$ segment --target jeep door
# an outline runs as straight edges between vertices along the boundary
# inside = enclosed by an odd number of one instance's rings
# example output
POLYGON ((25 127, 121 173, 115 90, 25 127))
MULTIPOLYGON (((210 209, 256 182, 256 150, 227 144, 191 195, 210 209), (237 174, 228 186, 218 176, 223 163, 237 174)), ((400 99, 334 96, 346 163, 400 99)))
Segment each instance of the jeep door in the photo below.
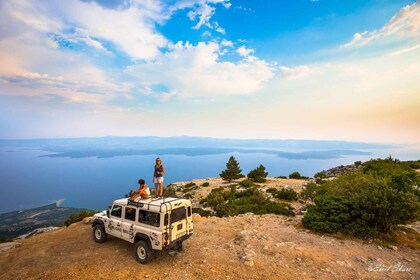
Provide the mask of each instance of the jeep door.
POLYGON ((107 233, 116 237, 121 238, 122 222, 122 212, 123 206, 118 204, 114 204, 110 212, 110 217, 106 226, 106 231, 107 233))
POLYGON ((187 211, 186 207, 178 207, 180 208, 173 209, 170 213, 170 221, 169 229, 170 241, 173 241, 181 237, 186 234, 187 234, 187 211))
POLYGON ((126 240, 133 243, 134 239, 135 223, 137 215, 137 209, 133 207, 127 207, 124 207, 124 211, 122 223, 122 239, 126 240))

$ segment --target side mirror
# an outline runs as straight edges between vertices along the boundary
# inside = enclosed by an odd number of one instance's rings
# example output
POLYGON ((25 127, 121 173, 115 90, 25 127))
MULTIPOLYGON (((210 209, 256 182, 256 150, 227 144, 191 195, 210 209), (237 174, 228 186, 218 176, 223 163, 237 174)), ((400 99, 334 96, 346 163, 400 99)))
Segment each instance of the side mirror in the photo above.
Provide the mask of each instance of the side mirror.
POLYGON ((108 219, 109 217, 109 210, 107 210, 106 212, 108 219))

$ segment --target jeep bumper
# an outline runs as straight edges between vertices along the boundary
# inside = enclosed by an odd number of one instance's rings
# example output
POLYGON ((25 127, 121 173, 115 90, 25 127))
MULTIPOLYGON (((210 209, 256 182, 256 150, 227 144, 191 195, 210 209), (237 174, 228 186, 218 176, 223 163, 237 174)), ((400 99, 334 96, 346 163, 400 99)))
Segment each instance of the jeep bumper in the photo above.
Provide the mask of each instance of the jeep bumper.
POLYGON ((164 248, 165 250, 169 250, 172 249, 177 246, 181 243, 186 240, 192 236, 192 232, 191 234, 187 234, 173 241, 165 247, 164 248))

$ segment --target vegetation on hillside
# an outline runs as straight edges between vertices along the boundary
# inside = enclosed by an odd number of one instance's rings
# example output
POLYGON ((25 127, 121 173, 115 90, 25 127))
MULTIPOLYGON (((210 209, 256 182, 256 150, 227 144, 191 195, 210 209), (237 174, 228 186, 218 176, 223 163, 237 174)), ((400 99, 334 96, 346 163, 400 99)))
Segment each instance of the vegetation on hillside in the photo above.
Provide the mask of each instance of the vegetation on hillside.
POLYGON ((373 160, 363 163, 360 169, 346 174, 339 175, 335 180, 324 182, 321 189, 311 186, 306 195, 309 199, 313 195, 315 204, 309 206, 307 212, 302 221, 303 225, 310 229, 321 232, 341 232, 359 237, 378 236, 382 234, 387 234, 396 229, 399 224, 405 224, 420 219, 419 175, 407 164, 391 158, 373 160))
POLYGON ((242 171, 239 166, 239 164, 236 159, 232 156, 231 156, 226 164, 226 169, 220 173, 220 177, 229 182, 236 179, 242 178, 245 176, 241 173, 242 171))
POLYGON ((290 174, 289 175, 289 179, 308 179, 308 177, 304 176, 303 176, 298 172, 296 171, 290 174))
POLYGON ((266 182, 266 178, 268 174, 268 172, 265 172, 265 168, 261 163, 260 166, 255 169, 251 170, 247 175, 247 178, 253 181, 258 183, 262 183, 266 182))
POLYGON ((93 216, 94 214, 98 213, 98 211, 90 210, 83 210, 79 212, 81 213, 76 214, 72 214, 64 221, 64 225, 68 227, 71 224, 77 222, 82 221, 84 218, 93 216))
POLYGON ((254 186, 241 191, 238 191, 234 185, 229 189, 222 188, 213 189, 207 197, 201 200, 201 205, 212 207, 216 213, 216 215, 220 217, 227 216, 233 216, 250 212, 260 215, 270 213, 294 216, 293 208, 289 204, 274 202, 267 199, 265 195, 254 186))

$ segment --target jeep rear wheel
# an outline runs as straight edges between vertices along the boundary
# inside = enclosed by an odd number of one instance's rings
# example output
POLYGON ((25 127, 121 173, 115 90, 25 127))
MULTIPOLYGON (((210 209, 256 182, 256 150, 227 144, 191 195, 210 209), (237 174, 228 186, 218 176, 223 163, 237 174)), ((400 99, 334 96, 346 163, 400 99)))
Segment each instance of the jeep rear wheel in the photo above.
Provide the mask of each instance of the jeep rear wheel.
POLYGON ((134 250, 135 256, 137 261, 143 264, 149 263, 153 258, 154 254, 153 250, 152 250, 144 240, 139 240, 135 245, 134 250))
POLYGON ((106 241, 107 237, 107 235, 102 225, 98 224, 93 227, 93 237, 94 241, 98 243, 102 243, 106 241))

